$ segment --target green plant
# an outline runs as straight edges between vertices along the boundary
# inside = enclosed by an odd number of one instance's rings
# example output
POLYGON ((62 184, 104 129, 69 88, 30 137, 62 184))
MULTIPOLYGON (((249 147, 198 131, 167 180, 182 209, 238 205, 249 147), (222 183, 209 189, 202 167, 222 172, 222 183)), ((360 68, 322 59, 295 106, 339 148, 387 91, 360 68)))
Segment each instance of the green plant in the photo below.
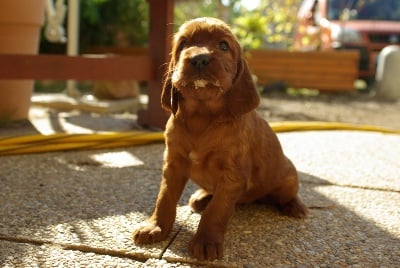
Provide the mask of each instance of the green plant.
POLYGON ((80 30, 80 39, 81 51, 93 46, 121 46, 144 45, 148 43, 148 14, 149 8, 146 0, 87 0, 80 1, 81 5, 80 30))
MULTIPOLYGON (((98 46, 142 46, 147 44, 148 40, 148 34, 149 20, 148 16, 149 10, 149 6, 146 0, 82 0, 80 3, 80 23, 79 27, 80 31, 79 41, 80 53, 86 53, 91 47, 98 46)), ((47 53, 66 54, 66 44, 54 43, 48 42, 42 33, 40 48, 40 53, 47 53)), ((67 28, 67 22, 64 22, 64 28, 67 28)))
POLYGON ((266 32, 266 26, 267 22, 266 18, 262 16, 258 12, 253 14, 244 16, 237 17, 234 21, 233 31, 238 38, 241 44, 244 49, 254 49, 258 48, 262 46, 263 38, 266 32))
POLYGON ((244 48, 253 49, 263 47, 270 47, 274 48, 287 49, 291 47, 293 42, 293 32, 296 21, 296 14, 301 0, 260 0, 260 5, 253 10, 247 10, 242 6, 239 11, 235 12, 235 16, 233 20, 233 29, 239 40, 244 48))

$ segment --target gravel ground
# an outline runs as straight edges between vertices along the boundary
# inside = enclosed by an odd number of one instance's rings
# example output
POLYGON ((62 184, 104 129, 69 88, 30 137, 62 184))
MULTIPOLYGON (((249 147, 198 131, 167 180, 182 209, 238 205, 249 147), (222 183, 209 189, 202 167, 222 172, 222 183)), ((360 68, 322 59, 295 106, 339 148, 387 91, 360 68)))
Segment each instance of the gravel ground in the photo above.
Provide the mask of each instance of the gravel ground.
MULTIPOLYGON (((396 102, 391 102, 379 100, 371 93, 352 92, 340 93, 322 93, 315 96, 293 96, 278 91, 274 91, 267 94, 263 94, 261 100, 258 110, 265 119, 270 122, 279 121, 318 121, 341 122, 369 125, 374 125, 394 129, 400 129, 400 101, 396 102)), ((89 129, 96 131, 122 131, 137 130, 141 128, 136 122, 136 115, 131 113, 119 114, 101 114, 82 112, 77 110, 65 111, 46 108, 38 106, 32 106, 30 114, 31 120, 40 121, 51 121, 51 127, 58 132, 80 132, 89 129)), ((38 133, 29 121, 22 121, 5 124, 0 121, 0 136, 34 134, 38 133)), ((40 132, 46 134, 50 134, 45 130, 40 132)))
POLYGON ((336 121, 341 122, 382 126, 387 128, 400 129, 400 101, 396 102, 391 102, 379 100, 371 93, 354 92, 348 93, 322 93, 316 96, 291 96, 278 92, 272 92, 274 93, 264 94, 259 109, 263 116, 269 121, 328 121, 332 122, 336 121))

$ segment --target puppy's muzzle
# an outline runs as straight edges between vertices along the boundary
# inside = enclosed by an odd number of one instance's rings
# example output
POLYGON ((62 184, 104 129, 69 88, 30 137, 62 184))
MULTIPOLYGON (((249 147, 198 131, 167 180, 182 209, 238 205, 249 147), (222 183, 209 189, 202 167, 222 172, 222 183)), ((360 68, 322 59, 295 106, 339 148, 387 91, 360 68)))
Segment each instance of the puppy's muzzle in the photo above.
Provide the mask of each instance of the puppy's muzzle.
POLYGON ((198 54, 191 57, 190 58, 190 62, 194 69, 195 68, 199 72, 203 70, 209 65, 211 58, 209 54, 203 53, 202 54, 198 54))

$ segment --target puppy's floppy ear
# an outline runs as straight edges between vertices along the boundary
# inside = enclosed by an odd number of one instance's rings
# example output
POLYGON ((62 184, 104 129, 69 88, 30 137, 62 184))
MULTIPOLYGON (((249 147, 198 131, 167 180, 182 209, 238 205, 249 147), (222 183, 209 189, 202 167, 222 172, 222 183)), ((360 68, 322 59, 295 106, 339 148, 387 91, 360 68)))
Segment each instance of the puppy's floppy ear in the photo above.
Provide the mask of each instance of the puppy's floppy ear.
POLYGON ((161 104, 162 108, 171 112, 175 115, 178 109, 178 102, 180 98, 180 95, 178 91, 173 85, 171 79, 172 74, 174 67, 173 59, 171 59, 168 69, 165 74, 163 87, 161 97, 161 104))
POLYGON ((237 74, 231 89, 227 92, 227 108, 230 114, 234 116, 240 115, 248 112, 254 109, 258 106, 260 99, 247 64, 246 60, 240 55, 238 62, 238 69, 237 74))

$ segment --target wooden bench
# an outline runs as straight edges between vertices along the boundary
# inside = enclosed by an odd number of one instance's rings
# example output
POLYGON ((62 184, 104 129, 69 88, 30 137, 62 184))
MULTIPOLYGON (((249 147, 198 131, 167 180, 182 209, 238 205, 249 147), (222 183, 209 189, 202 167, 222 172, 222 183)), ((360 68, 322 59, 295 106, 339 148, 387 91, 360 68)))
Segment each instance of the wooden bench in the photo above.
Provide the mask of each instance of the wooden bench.
POLYGON ((248 61, 250 69, 257 77, 257 83, 260 85, 267 85, 278 82, 283 82, 286 86, 296 88, 308 88, 326 91, 347 91, 354 90, 354 82, 358 76, 358 72, 359 52, 350 50, 346 51, 303 52, 295 52, 275 50, 252 50, 245 53, 248 61))

